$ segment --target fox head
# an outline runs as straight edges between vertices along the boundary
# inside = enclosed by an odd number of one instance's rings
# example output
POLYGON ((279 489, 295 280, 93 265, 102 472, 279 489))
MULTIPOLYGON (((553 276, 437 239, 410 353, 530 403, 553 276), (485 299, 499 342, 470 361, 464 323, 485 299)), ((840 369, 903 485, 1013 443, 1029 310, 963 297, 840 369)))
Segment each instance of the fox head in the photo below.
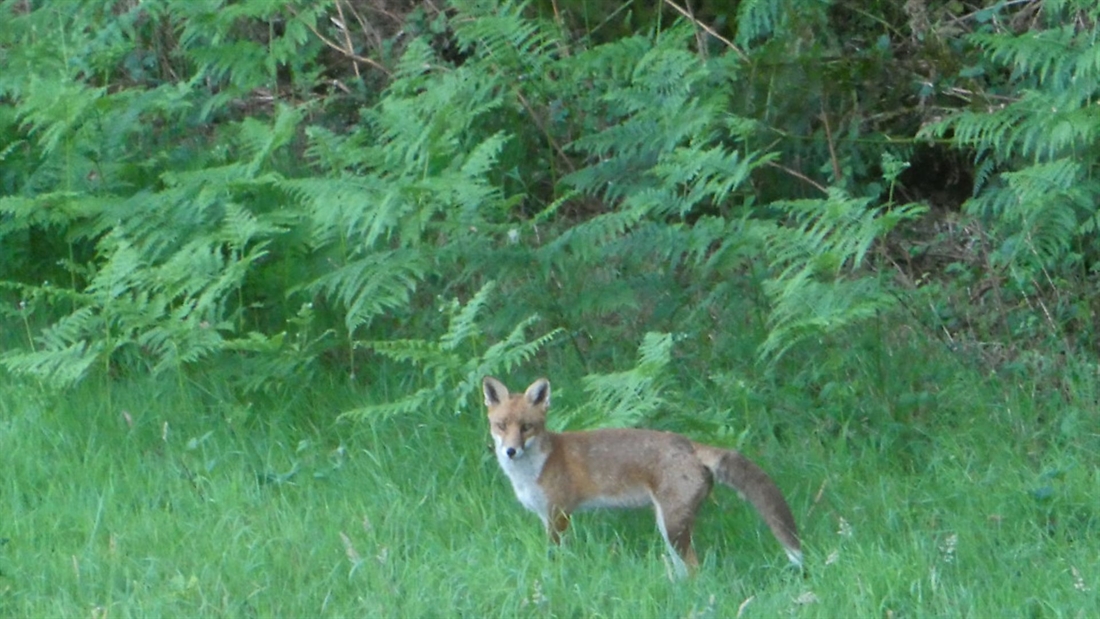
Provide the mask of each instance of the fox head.
POLYGON ((545 430, 546 414, 550 401, 550 384, 547 379, 541 378, 532 383, 523 394, 512 394, 503 383, 492 377, 484 377, 483 382, 483 390, 490 424, 490 428, 498 458, 503 462, 520 459, 545 430))

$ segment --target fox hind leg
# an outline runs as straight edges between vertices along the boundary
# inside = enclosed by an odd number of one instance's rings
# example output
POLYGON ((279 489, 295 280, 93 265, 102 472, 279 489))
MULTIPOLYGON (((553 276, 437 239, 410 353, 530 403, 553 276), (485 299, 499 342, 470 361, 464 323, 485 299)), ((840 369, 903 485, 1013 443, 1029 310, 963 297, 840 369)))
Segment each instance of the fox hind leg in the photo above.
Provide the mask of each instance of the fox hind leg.
POLYGON ((697 556, 692 545, 692 533, 694 522, 694 514, 686 515, 680 514, 675 517, 669 517, 659 503, 655 502, 657 524, 668 549, 669 556, 673 563, 677 576, 682 578, 694 573, 698 566, 697 556))
POLYGON ((692 544, 692 535, 697 511, 710 490, 710 486, 703 475, 699 484, 686 484, 654 496, 653 500, 658 527, 667 546, 678 576, 683 577, 693 573, 698 567, 698 559, 692 544))

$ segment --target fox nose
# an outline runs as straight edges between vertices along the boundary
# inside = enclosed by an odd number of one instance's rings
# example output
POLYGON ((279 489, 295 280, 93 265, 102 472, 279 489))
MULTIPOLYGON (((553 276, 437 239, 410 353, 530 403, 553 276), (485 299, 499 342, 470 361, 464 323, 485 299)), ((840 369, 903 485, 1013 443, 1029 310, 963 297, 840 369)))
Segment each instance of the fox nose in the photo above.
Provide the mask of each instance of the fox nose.
POLYGON ((508 447, 505 451, 506 455, 511 459, 515 457, 517 453, 517 450, 513 447, 508 447))

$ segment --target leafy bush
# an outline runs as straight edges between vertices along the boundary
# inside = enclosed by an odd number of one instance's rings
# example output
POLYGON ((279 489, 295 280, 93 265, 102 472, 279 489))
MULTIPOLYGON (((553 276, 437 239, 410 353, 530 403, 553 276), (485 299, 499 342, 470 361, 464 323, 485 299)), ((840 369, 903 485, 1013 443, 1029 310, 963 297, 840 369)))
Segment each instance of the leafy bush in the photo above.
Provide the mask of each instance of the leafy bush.
MULTIPOLYGON (((624 37, 581 37, 519 4, 456 1, 431 16, 423 7, 408 17, 409 31, 386 42, 347 27, 365 4, 251 0, 224 6, 169 0, 127 6, 74 0, 65 10, 5 2, 0 48, 9 69, 0 78, 3 192, 0 196, 1 284, 26 341, 0 358, 4 367, 67 386, 97 371, 229 372, 244 390, 277 390, 323 363, 338 363, 353 377, 401 364, 429 373, 427 391, 359 411, 406 412, 423 405, 447 406, 469 393, 477 372, 526 360, 577 368, 594 385, 617 373, 637 349, 656 351, 651 333, 665 333, 684 363, 659 366, 687 372, 738 361, 721 347, 722 333, 750 316, 758 318, 757 355, 772 364, 817 340, 842 339, 868 320, 890 314, 902 292, 888 275, 892 249, 880 240, 925 211, 896 197, 913 137, 867 140, 886 131, 828 88, 830 57, 845 47, 807 34, 806 24, 856 32, 867 16, 799 4, 745 3, 732 39, 691 16, 624 37), (799 49, 794 65, 768 60, 799 49)), ((987 28, 970 38, 994 62, 1007 62, 1026 94, 1002 109, 964 112, 927 129, 925 136, 948 137, 983 154, 982 191, 970 204, 1001 242, 989 265, 1007 271, 1024 301, 1091 266, 1093 217, 1087 105, 1094 81, 1069 79, 1092 71, 1089 27, 1043 27, 1018 35, 987 28), (1013 170, 1022 155, 1037 163, 1013 170)), ((932 49, 888 38, 856 55, 876 71, 932 49)), ((916 15, 874 4, 887 21, 920 25, 916 15)), ((1046 316, 1054 325, 1067 320, 1073 301, 1046 316)), ((852 90, 868 75, 855 72, 835 82, 852 90)), ((1050 21, 1082 7, 1052 3, 1050 21)), ((932 47, 946 34, 922 25, 932 47)))
MULTIPOLYGON (((1033 28, 1020 33, 991 29, 971 35, 970 40, 983 51, 981 71, 1011 75, 1006 94, 990 91, 975 106, 927 126, 921 134, 930 137, 950 137, 955 144, 977 154, 978 182, 973 198, 964 205, 964 211, 977 219, 990 237, 985 277, 993 292, 992 313, 1009 338, 1078 336, 1089 340, 1094 334, 1095 278, 1100 251, 1096 236, 1100 187, 1096 180, 1099 127, 1093 104, 1100 92, 1100 69, 1095 42, 1099 14, 1093 2, 1045 2, 1033 28)), ((983 324, 985 334, 996 326, 983 324)))

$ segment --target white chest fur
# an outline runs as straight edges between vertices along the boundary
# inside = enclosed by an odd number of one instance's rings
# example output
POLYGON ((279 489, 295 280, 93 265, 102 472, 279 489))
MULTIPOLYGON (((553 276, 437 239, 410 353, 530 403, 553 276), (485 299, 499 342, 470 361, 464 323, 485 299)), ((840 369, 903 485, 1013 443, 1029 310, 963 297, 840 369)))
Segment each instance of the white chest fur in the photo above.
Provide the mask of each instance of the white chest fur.
POLYGON ((509 458, 498 437, 493 436, 496 443, 496 454, 501 467, 510 480, 517 498, 524 507, 538 515, 545 524, 548 520, 549 505, 545 493, 537 482, 548 457, 548 453, 537 444, 531 444, 525 447, 521 454, 514 458, 509 458))

